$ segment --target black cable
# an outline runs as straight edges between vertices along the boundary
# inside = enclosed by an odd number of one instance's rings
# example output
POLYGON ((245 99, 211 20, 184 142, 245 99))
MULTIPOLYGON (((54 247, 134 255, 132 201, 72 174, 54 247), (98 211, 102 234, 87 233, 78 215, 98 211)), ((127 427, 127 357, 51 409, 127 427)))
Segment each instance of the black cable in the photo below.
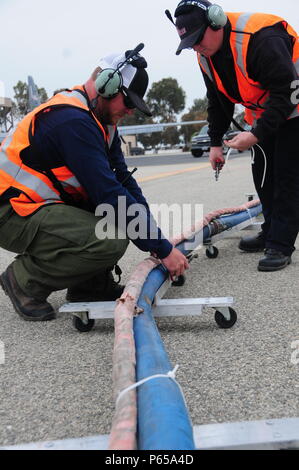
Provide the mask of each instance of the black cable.
POLYGON ((127 177, 120 183, 124 186, 135 172, 138 171, 138 168, 134 168, 133 171, 131 171, 127 177))

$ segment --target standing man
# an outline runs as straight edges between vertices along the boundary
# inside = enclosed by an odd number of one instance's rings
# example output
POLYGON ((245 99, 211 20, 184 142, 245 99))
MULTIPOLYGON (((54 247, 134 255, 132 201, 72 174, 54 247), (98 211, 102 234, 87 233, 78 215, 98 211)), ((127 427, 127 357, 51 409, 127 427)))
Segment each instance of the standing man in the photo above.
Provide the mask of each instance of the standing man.
MULTIPOLYGON (((239 246, 241 250, 248 252, 265 251, 265 255, 260 261, 258 267, 259 271, 275 271, 287 267, 291 262, 291 258, 299 228, 299 152, 298 148, 299 122, 298 89, 299 61, 299 44, 297 34, 284 19, 271 14, 253 13, 224 13, 221 7, 204 0, 184 0, 179 3, 175 13, 176 20, 175 25, 181 40, 177 52, 177 56, 183 49, 190 48, 196 51, 200 67, 207 87, 209 132, 211 139, 210 159, 213 169, 218 165, 223 166, 225 162, 222 151, 222 139, 229 126, 234 113, 234 104, 240 103, 246 108, 245 119, 251 130, 240 134, 230 141, 224 141, 227 146, 242 151, 254 147, 253 176, 256 189, 262 203, 265 222, 260 233, 255 237, 247 237, 242 239, 239 246)), ((171 17, 168 11, 166 16, 171 17)))
MULTIPOLYGON (((17 313, 25 320, 42 321, 55 319, 55 313, 47 298, 51 292, 68 288, 67 300, 72 302, 114 300, 121 296, 122 289, 113 279, 112 270, 127 249, 130 236, 128 227, 134 218, 128 214, 128 209, 137 203, 142 209, 137 222, 144 227, 139 231, 146 235, 133 240, 135 245, 143 251, 151 252, 162 261, 172 277, 181 275, 188 266, 187 259, 164 238, 159 228, 153 224, 148 204, 125 162, 116 126, 119 120, 137 108, 148 116, 152 115, 143 99, 148 85, 147 64, 137 49, 123 54, 112 54, 102 59, 90 78, 84 85, 60 92, 25 117, 11 136, 7 137, 0 149, 0 246, 19 255, 0 277, 0 284, 11 300, 17 313), (100 204, 111 206, 118 215, 119 197, 125 202, 121 216, 125 222, 117 225, 123 236, 96 237, 96 226, 100 219, 94 213, 100 204)), ((114 227, 108 227, 107 233, 115 233, 114 227)))

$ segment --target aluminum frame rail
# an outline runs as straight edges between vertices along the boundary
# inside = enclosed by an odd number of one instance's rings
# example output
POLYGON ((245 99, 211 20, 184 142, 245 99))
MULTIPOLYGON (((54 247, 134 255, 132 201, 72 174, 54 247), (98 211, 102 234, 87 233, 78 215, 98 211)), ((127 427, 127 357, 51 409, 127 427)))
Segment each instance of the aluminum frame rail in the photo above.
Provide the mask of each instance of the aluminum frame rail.
MULTIPOLYGON (((194 427, 194 437, 197 450, 299 450, 299 418, 284 418, 259 421, 252 421, 233 423, 223 423, 204 425, 194 427)), ((96 451, 108 449, 109 435, 100 435, 85 438, 71 439, 56 441, 51 441, 20 445, 0 447, 0 450, 81 450, 81 451, 92 450, 96 451)))

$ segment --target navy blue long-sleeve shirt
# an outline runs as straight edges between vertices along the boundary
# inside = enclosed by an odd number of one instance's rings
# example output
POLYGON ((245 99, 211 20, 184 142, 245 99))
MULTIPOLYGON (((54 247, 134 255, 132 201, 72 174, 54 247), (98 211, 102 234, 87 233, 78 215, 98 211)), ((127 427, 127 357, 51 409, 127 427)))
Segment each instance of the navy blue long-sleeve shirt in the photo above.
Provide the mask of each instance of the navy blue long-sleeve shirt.
MULTIPOLYGON (((118 211, 119 197, 124 196, 127 208, 135 204, 140 204, 145 208, 143 216, 147 231, 146 239, 138 238, 132 242, 141 250, 154 253, 161 259, 167 257, 173 248, 157 226, 153 226, 153 220, 147 203, 139 186, 128 170, 121 148, 120 140, 117 131, 108 154, 103 134, 94 120, 88 112, 74 107, 67 106, 58 108, 39 115, 37 119, 34 140, 39 158, 49 167, 53 169, 66 165, 76 177, 88 195, 89 201, 94 209, 101 204, 108 204, 114 207, 117 216, 118 211), (126 180, 125 186, 121 183, 126 180)), ((30 158, 37 158, 29 153, 26 157, 26 164, 30 164, 30 158)), ((130 224, 134 217, 126 216, 126 225, 130 224)))

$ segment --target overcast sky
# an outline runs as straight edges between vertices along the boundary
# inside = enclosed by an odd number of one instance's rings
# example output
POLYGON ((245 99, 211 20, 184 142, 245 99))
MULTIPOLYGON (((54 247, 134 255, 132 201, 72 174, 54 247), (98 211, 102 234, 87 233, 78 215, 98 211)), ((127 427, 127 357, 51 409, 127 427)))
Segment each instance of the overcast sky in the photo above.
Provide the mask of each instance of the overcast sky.
MULTIPOLYGON (((178 0, 45 0, 0 0, 0 82, 0 97, 4 87, 6 96, 13 97, 13 87, 19 80, 26 81, 31 74, 39 87, 45 87, 50 96, 56 88, 69 87, 83 83, 97 65, 98 59, 112 52, 123 51, 134 48, 140 42, 145 42, 145 48, 142 53, 146 57, 149 66, 150 84, 163 78, 170 76, 176 78, 187 94, 187 108, 191 106, 195 98, 202 98, 205 94, 205 88, 197 65, 195 53, 187 50, 177 57, 175 51, 179 41, 176 31, 164 14, 165 9, 175 10, 178 0)), ((225 11, 256 11, 276 14, 284 17, 299 33, 299 7, 298 0, 237 0, 218 0, 225 11)))

